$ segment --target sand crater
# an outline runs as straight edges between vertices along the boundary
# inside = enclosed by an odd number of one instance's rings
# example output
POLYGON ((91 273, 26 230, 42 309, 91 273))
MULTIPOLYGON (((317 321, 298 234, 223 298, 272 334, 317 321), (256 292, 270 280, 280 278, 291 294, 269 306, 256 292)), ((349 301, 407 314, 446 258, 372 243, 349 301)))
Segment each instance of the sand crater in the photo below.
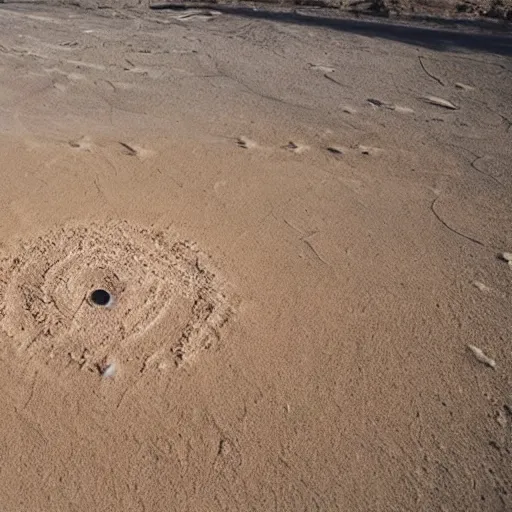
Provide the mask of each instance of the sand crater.
POLYGON ((3 260, 0 269, 0 328, 10 338, 21 353, 45 360, 86 353, 89 361, 97 361, 113 356, 146 360, 150 357, 172 358, 177 365, 191 359, 219 339, 219 330, 233 311, 220 279, 205 255, 193 243, 179 239, 170 233, 131 225, 127 222, 110 222, 105 224, 69 225, 20 244, 3 260), (98 295, 99 305, 92 300, 94 291, 103 290, 109 297, 98 295))

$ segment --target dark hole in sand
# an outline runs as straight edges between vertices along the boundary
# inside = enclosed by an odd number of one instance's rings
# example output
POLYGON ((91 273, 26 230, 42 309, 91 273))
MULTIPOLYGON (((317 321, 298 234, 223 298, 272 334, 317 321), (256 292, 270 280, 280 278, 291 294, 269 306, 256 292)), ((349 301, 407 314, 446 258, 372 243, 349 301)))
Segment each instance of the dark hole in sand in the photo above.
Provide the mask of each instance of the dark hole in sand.
POLYGON ((104 307, 109 305, 112 299, 111 294, 107 291, 103 289, 96 289, 91 293, 90 298, 91 302, 95 305, 104 307))

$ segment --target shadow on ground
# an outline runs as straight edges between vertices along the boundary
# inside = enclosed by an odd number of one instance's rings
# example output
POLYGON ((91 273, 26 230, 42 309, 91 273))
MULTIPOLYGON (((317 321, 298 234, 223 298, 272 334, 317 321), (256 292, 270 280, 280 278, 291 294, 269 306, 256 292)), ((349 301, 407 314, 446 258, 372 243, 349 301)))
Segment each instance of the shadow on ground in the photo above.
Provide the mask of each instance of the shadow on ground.
MULTIPOLYGON (((150 8, 154 10, 182 10, 188 8, 212 8, 223 13, 237 16, 298 24, 319 26, 350 33, 396 41, 440 51, 455 50, 471 50, 508 56, 512 55, 512 35, 496 34, 484 32, 453 30, 423 26, 414 26, 401 23, 393 23, 388 21, 339 18, 293 12, 279 12, 264 8, 252 8, 237 6, 225 6, 213 4, 166 4, 152 4, 150 8)), ((438 25, 453 26, 454 21, 440 19, 436 21, 438 25)))

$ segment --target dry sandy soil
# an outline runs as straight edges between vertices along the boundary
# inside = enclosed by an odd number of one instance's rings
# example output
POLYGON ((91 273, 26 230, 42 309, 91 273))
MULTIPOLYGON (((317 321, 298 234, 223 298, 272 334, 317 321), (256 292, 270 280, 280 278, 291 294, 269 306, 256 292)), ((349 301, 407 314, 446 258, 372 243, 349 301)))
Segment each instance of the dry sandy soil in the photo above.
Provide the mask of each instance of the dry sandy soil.
POLYGON ((508 37, 326 17, 320 12, 290 14, 257 10, 120 11, 6 4, 0 7, 0 342, 0 508, 2 512, 169 511, 493 511, 512 511, 512 267, 498 255, 512 250, 512 45, 508 37), (105 288, 113 300, 105 307, 92 304, 90 293, 105 288))

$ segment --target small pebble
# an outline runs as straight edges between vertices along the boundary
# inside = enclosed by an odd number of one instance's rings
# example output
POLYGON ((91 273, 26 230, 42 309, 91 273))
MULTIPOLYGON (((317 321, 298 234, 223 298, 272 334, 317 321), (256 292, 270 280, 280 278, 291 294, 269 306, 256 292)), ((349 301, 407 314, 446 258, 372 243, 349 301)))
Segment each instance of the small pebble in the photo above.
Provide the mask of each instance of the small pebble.
POLYGON ((106 365, 102 371, 101 372, 101 376, 105 378, 112 378, 115 376, 116 372, 116 367, 115 363, 111 363, 107 365, 106 365))
POLYGON ((512 253, 508 252, 504 252, 500 254, 500 259, 502 259, 502 260, 510 263, 512 260, 512 253))
POLYGON ((507 424, 507 419, 505 413, 502 411, 498 411, 496 418, 497 423, 502 427, 505 428, 507 424))
POLYGON ((471 86, 463 83, 457 82, 456 84, 455 82, 455 87, 459 89, 466 90, 472 90, 475 88, 471 86))
POLYGON ((496 361, 486 355, 484 353, 481 349, 473 345, 469 344, 468 347, 478 361, 492 368, 496 368, 496 361))
POLYGON ((473 285, 481 291, 486 292, 490 291, 490 288, 483 283, 478 281, 474 281, 473 284, 473 285))

